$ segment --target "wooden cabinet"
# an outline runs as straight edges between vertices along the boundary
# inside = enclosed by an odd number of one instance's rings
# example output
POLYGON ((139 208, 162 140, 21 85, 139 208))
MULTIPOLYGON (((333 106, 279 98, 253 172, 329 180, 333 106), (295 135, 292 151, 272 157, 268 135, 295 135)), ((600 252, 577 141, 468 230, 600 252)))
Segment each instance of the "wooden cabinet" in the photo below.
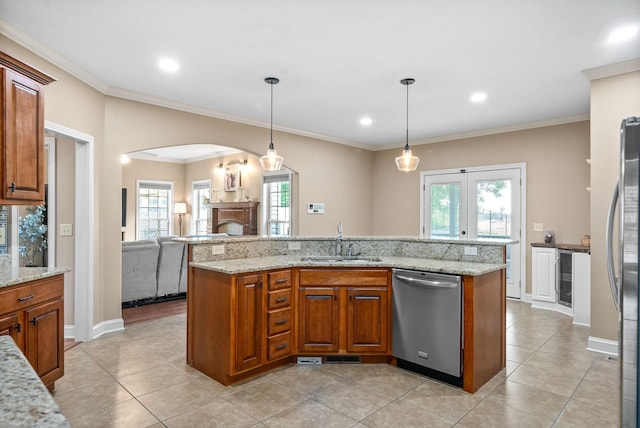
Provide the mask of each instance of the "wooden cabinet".
POLYGON ((212 209, 212 233, 227 233, 230 235, 257 235, 258 209, 259 202, 235 202, 231 203, 214 203, 209 205, 212 209))
POLYGON ((223 384, 227 385, 285 362, 290 358, 292 346, 291 341, 292 333, 291 270, 286 270, 236 275, 228 275, 192 267, 187 292, 187 363, 223 384))
POLYGON ((237 303, 235 322, 235 342, 236 346, 235 353, 235 362, 234 373, 238 373, 262 365, 264 352, 262 345, 262 328, 264 315, 262 305, 263 298, 262 287, 262 275, 256 274, 252 275, 238 276, 235 280, 235 284, 232 291, 235 294, 237 303))
POLYGON ((63 301, 64 283, 64 275, 58 275, 53 277, 42 279, 0 289, 0 334, 12 336, 14 340, 43 382, 51 391, 54 386, 54 382, 64 374, 64 305, 63 301))
POLYGON ((267 361, 273 361, 292 355, 292 326, 293 322, 292 305, 292 275, 291 270, 283 270, 268 273, 267 323, 267 361))
POLYGON ((390 354, 390 310, 388 269, 299 269, 298 308, 298 352, 307 355, 315 353, 359 354, 390 354))
POLYGON ((54 81, 51 77, 5 54, 0 51, 0 77, 2 87, 0 91, 0 107, 2 111, 2 125, 0 129, 0 164, 2 179, 2 186, 0 190, 0 204, 23 204, 36 205, 44 201, 44 99, 42 86, 54 81))

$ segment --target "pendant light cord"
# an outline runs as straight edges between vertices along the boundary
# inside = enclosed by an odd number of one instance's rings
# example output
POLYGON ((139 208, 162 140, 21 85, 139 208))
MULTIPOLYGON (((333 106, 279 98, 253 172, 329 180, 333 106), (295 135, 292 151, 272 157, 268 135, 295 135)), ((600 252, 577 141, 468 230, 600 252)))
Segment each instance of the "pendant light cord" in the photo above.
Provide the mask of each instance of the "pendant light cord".
POLYGON ((406 84, 406 132, 406 147, 408 147, 408 133, 409 113, 409 84, 406 84))
POLYGON ((274 149, 273 142, 273 87, 274 83, 270 83, 271 91, 271 104, 270 108, 271 112, 270 123, 270 149, 274 149))

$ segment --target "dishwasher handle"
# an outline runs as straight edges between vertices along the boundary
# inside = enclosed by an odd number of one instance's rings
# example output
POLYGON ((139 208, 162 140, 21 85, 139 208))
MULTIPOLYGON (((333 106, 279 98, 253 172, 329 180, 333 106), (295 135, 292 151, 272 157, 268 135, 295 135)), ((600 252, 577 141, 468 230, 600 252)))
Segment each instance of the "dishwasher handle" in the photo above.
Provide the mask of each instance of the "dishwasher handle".
POLYGON ((443 288, 455 288, 458 286, 458 282, 432 280, 396 274, 395 276, 398 280, 405 281, 414 285, 430 287, 443 288))

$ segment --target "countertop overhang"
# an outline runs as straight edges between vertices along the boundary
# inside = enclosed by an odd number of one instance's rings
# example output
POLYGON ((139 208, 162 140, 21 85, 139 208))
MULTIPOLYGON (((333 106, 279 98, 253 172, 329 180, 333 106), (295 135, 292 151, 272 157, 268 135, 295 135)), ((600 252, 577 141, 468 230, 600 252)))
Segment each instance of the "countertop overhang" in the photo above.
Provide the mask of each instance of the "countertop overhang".
POLYGON ((26 282, 32 281, 65 273, 70 272, 70 268, 58 267, 21 267, 19 268, 14 268, 0 269, 0 288, 16 285, 26 282))
POLYGON ((69 427, 69 424, 50 394, 40 379, 10 336, 0 336, 0 424, 4 427, 69 427))
POLYGON ((479 263, 473 262, 416 258, 408 257, 379 257, 380 261, 319 261, 305 260, 299 255, 242 258, 202 262, 191 262, 190 266, 226 274, 238 274, 259 271, 299 267, 363 268, 398 268, 451 274, 477 276, 506 268, 506 264, 479 263))

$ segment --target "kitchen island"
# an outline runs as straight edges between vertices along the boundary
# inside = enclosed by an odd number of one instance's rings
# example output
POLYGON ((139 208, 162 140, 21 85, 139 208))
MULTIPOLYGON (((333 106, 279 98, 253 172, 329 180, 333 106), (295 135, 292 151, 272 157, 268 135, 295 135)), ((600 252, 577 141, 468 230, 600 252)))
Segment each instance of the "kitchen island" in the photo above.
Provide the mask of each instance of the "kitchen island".
POLYGON ((464 350, 463 390, 473 393, 503 369, 506 362, 506 343, 505 246, 512 242, 480 241, 447 241, 410 238, 342 238, 341 247, 363 255, 346 257, 333 256, 336 238, 230 238, 189 241, 189 274, 187 298, 187 363, 224 384, 230 384, 302 358, 321 358, 334 362, 394 362, 391 346, 391 277, 393 268, 456 274, 463 277, 464 321, 460 348, 464 350), (465 247, 474 247, 475 251, 467 251, 465 247))

